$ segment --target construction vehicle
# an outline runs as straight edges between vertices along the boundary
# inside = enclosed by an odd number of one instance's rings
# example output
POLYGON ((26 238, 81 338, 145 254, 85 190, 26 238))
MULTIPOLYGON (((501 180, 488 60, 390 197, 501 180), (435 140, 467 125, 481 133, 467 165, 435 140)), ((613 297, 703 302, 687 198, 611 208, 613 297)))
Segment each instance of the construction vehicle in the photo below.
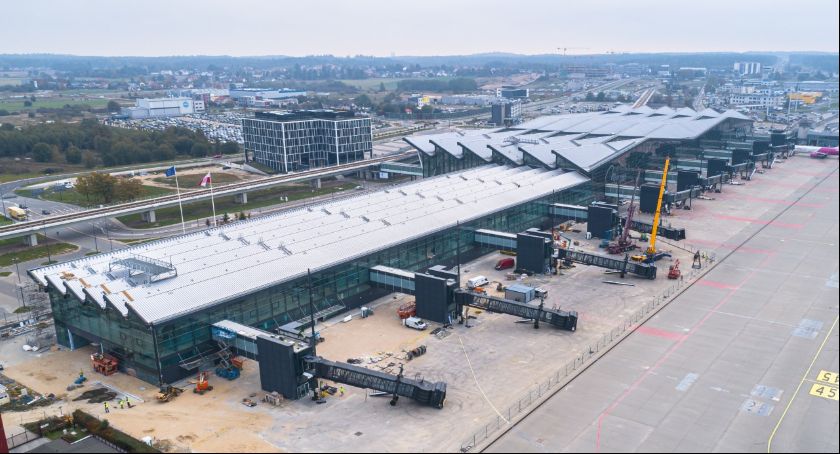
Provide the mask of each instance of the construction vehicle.
POLYGON ((110 376, 118 371, 118 367, 119 361, 115 358, 109 355, 100 353, 95 353, 90 356, 93 370, 106 376, 110 376))
POLYGON ((179 388, 168 385, 169 386, 161 387, 156 396, 157 400, 161 403, 165 403, 170 401, 179 395, 184 391, 182 388, 179 388))
POLYGON ((416 304, 413 300, 412 302, 406 303, 402 305, 398 308, 397 313, 400 319, 403 320, 407 319, 416 315, 416 304))
POLYGON ((674 280, 680 278, 681 274, 681 270, 679 268, 680 261, 677 259, 674 264, 669 267, 668 278, 674 280))
POLYGON ((671 255, 666 252, 658 252, 655 246, 656 244, 657 231, 659 226, 663 198, 666 187, 668 171, 670 163, 670 156, 667 156, 665 162, 660 185, 658 199, 650 236, 650 242, 645 254, 645 263, 653 263, 665 257, 670 257, 671 255))
POLYGON ((610 254, 622 254, 628 251, 636 248, 636 244, 630 239, 629 235, 630 229, 632 225, 635 208, 635 195, 641 173, 640 170, 637 175, 633 193, 631 197, 630 205, 628 206, 627 215, 622 231, 621 235, 618 240, 607 245, 607 249, 610 254))
POLYGON ((206 392, 212 391, 213 387, 209 383, 208 377, 210 372, 204 371, 200 371, 193 392, 197 394, 202 395, 206 392))

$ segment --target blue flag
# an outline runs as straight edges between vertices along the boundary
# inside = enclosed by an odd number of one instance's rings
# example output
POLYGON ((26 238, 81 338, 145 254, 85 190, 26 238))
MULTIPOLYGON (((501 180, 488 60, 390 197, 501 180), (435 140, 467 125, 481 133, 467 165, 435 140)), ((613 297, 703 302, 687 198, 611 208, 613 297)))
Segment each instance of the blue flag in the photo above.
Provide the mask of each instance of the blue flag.
POLYGON ((176 173, 176 171, 175 166, 171 166, 173 167, 168 168, 165 173, 165 176, 168 177, 174 176, 176 173))

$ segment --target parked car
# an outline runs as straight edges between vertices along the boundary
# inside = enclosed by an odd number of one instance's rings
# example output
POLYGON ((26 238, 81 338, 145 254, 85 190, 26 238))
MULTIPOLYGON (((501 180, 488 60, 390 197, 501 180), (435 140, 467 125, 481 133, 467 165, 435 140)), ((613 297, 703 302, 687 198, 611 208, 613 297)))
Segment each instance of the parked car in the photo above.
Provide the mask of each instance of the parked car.
POLYGON ((48 210, 44 209, 41 210, 42 215, 49 215, 52 213, 48 210))

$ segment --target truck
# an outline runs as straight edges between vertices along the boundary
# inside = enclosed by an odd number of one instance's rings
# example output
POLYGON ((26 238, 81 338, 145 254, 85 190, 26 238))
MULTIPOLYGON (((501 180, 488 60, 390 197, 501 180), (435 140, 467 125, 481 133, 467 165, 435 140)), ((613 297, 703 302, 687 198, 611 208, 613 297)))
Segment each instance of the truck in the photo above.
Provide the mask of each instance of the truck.
POLYGON ((10 218, 20 221, 25 221, 27 217, 27 213, 26 210, 19 207, 12 206, 7 208, 7 212, 10 218))

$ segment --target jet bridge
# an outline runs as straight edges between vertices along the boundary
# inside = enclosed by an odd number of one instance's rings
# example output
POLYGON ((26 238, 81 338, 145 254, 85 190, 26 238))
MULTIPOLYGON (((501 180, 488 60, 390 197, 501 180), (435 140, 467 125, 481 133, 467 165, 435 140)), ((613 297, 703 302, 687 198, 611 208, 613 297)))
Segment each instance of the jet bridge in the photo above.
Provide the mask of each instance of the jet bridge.
POLYGON ((575 311, 563 311, 556 309, 546 309, 542 301, 538 306, 497 297, 464 289, 457 289, 454 294, 459 313, 463 313, 463 307, 471 307, 494 313, 499 313, 517 316, 526 319, 534 320, 535 328, 539 328, 539 322, 544 322, 564 330, 575 331, 579 314, 575 311))
POLYGON ((343 363, 330 361, 315 355, 314 347, 298 339, 275 334, 228 320, 224 320, 211 325, 211 335, 214 340, 239 354, 260 362, 260 376, 261 388, 268 392, 278 392, 288 399, 299 399, 304 397, 318 386, 317 379, 325 379, 344 384, 388 393, 394 396, 391 402, 395 405, 399 396, 411 398, 422 404, 442 409, 446 396, 446 382, 429 382, 422 379, 405 379, 402 373, 393 375, 343 363))

